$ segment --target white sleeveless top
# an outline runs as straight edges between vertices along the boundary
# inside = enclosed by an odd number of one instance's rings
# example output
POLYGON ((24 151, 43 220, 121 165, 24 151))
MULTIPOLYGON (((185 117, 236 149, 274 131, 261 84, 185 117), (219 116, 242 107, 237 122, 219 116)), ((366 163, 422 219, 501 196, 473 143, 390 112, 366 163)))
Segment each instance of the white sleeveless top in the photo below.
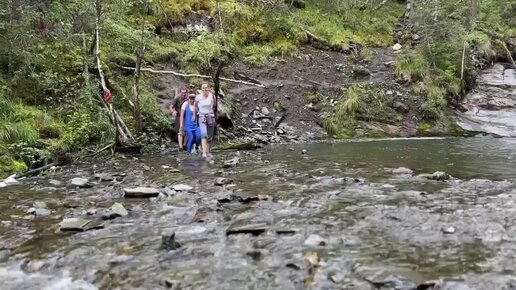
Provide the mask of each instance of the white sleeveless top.
POLYGON ((204 115, 208 114, 210 115, 214 115, 213 107, 213 103, 214 99, 213 95, 210 93, 207 98, 205 98, 201 95, 199 95, 196 97, 197 103, 198 101, 199 114, 204 115))

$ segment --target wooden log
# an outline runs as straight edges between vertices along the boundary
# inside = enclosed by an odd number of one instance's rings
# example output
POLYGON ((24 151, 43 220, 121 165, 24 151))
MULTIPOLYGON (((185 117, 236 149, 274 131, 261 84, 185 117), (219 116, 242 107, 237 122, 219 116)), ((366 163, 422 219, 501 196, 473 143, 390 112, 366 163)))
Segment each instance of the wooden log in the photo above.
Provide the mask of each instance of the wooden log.
MULTIPOLYGON (((197 74, 185 74, 173 71, 153 70, 155 69, 147 68, 140 68, 141 73, 142 72, 147 72, 159 74, 170 74, 182 77, 189 78, 191 77, 205 79, 212 79, 212 76, 203 75, 197 74)), ((257 84, 250 82, 239 80, 221 77, 219 79, 224 81, 242 84, 264 88, 267 87, 261 84, 257 84)), ((136 68, 123 66, 117 66, 122 69, 134 71, 135 69, 136 68)))

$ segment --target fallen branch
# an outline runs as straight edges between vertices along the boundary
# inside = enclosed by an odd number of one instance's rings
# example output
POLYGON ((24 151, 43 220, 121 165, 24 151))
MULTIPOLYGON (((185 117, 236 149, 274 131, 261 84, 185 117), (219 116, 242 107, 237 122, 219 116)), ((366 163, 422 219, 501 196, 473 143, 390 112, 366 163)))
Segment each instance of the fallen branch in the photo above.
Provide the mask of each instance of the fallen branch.
POLYGON ((18 179, 24 177, 25 177, 29 176, 34 175, 40 172, 48 169, 55 165, 53 164, 55 163, 52 163, 48 164, 38 168, 30 170, 22 174, 15 178, 18 179))
POLYGON ((304 32, 306 36, 306 37, 313 45, 313 42, 317 42, 331 49, 336 51, 343 52, 347 51, 347 49, 341 45, 333 44, 332 45, 329 41, 325 40, 309 31, 303 28, 301 28, 304 32))
POLYGON ((287 114, 288 113, 284 113, 280 118, 281 119, 278 119, 274 125, 275 129, 276 128, 282 123, 285 118, 287 114))
POLYGON ((91 154, 84 156, 87 157, 91 157, 95 156, 104 151, 110 149, 114 148, 115 144, 113 143, 111 143, 106 146, 96 151, 91 154))
MULTIPOLYGON (((211 76, 196 74, 185 74, 172 71, 155 70, 150 68, 140 68, 141 73, 142 72, 147 72, 159 74, 171 74, 177 76, 188 78, 192 77, 206 79, 210 79, 214 78, 211 76)), ((224 81, 249 85, 265 88, 265 86, 261 84, 257 84, 250 82, 239 80, 220 77, 219 79, 224 81)), ((134 71, 135 69, 136 68, 123 66, 117 66, 122 69, 134 71)))

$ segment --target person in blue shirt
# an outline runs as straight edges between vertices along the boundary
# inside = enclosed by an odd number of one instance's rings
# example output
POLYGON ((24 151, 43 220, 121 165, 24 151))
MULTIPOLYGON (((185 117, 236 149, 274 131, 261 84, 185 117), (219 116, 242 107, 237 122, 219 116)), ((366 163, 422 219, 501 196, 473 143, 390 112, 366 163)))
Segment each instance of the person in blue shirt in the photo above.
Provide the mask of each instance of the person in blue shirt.
POLYGON ((192 153, 192 148, 194 151, 193 145, 195 144, 198 149, 200 147, 201 139, 201 131, 198 124, 197 115, 195 109, 196 94, 192 93, 188 97, 188 101, 184 102, 181 107, 180 116, 180 132, 185 132, 187 136, 187 140, 186 149, 188 154, 192 153))

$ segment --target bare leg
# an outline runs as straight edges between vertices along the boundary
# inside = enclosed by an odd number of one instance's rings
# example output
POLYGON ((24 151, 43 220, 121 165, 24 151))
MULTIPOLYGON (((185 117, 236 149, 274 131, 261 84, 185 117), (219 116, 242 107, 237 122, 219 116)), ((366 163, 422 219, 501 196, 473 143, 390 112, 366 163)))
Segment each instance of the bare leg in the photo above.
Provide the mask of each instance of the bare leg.
POLYGON ((178 134, 178 144, 180 149, 183 149, 183 145, 184 143, 183 138, 184 140, 183 135, 183 134, 184 133, 180 132, 178 134))
POLYGON ((208 141, 206 138, 204 138, 201 140, 202 152, 203 152, 202 155, 204 157, 206 157, 209 152, 209 148, 208 141))

